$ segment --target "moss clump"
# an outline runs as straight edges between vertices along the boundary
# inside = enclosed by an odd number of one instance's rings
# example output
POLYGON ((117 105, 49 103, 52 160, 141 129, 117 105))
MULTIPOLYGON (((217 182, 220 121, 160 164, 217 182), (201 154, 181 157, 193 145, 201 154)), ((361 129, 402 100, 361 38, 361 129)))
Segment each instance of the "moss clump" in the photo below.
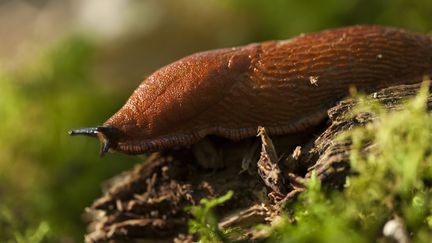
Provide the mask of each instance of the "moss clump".
MULTIPOLYGON (((309 188, 295 201, 286 206, 287 210, 280 221, 272 226, 259 226, 260 230, 270 233, 269 242, 372 242, 384 240, 383 229, 387 231, 391 228, 393 232, 388 233, 388 237, 402 237, 401 242, 409 238, 414 242, 428 242, 432 235, 432 191, 430 187, 432 179, 432 116, 427 110, 429 83, 425 83, 416 97, 404 103, 399 109, 390 111, 376 101, 363 97, 358 97, 358 104, 351 114, 368 113, 376 117, 372 122, 363 127, 357 127, 339 136, 339 141, 348 139, 352 141, 352 149, 350 157, 352 176, 347 178, 344 191, 324 187, 314 174, 306 183, 309 188)), ((202 206, 193 208, 192 213, 196 218, 190 222, 190 233, 198 234, 203 242, 217 242, 229 239, 216 228, 216 222, 211 210, 214 206, 226 201, 227 195, 219 199, 205 202, 202 206)))
POLYGON ((324 191, 320 182, 314 176, 308 183, 308 191, 300 196, 299 200, 292 205, 292 216, 287 218, 294 219, 295 223, 289 223, 286 219, 280 224, 272 228, 272 241, 279 242, 373 242, 383 238, 383 228, 389 220, 396 219, 402 223, 406 236, 410 237, 414 242, 428 242, 432 235, 432 192, 430 186, 432 175, 432 116, 427 110, 428 84, 424 84, 417 97, 405 103, 398 111, 389 111, 376 102, 363 97, 359 97, 359 103, 354 113, 364 112, 373 113, 378 117, 373 122, 363 127, 356 128, 342 135, 341 139, 351 139, 352 143, 351 160, 351 166, 356 175, 348 178, 343 191, 324 191))

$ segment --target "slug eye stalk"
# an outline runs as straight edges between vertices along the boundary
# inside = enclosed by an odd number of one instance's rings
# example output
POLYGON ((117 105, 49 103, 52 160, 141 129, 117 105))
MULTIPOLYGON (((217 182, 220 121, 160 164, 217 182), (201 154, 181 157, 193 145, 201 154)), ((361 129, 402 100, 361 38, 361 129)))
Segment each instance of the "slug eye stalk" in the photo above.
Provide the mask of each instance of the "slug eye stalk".
POLYGON ((98 130, 97 126, 96 128, 89 128, 75 129, 68 131, 68 134, 72 136, 77 135, 83 135, 93 137, 97 137, 98 130))
POLYGON ((87 136, 98 138, 101 144, 100 153, 100 157, 103 157, 109 150, 112 144, 112 142, 115 132, 113 128, 109 127, 98 126, 100 127, 89 128, 75 129, 68 131, 68 134, 72 136, 78 135, 82 135, 87 136))

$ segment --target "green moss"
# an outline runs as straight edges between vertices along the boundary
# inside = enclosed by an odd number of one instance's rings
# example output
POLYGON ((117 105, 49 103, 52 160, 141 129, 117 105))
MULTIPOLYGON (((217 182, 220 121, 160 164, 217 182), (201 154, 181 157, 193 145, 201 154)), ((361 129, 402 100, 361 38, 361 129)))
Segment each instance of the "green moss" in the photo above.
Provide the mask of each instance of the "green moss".
POLYGON ((318 180, 313 177, 308 183, 308 189, 294 205, 293 216, 295 223, 291 224, 286 220, 279 226, 272 228, 272 241, 277 242, 349 242, 371 242, 376 241, 383 237, 382 232, 383 227, 386 222, 397 216, 403 221, 414 242, 428 242, 432 234, 430 220, 432 213, 432 191, 427 185, 431 182, 432 158, 432 115, 426 111, 426 102, 428 94, 428 85, 424 85, 416 98, 407 102, 402 110, 390 112, 371 100, 361 98, 356 112, 374 112, 379 119, 364 127, 356 128, 344 135, 343 139, 349 138, 353 141, 351 156, 351 168, 359 174, 348 178, 344 192, 335 191, 324 193, 318 180), (371 142, 376 145, 373 151, 366 155, 362 149, 371 142))
MULTIPOLYGON (((84 138, 71 138, 66 132, 73 128, 98 125, 117 109, 129 94, 112 93, 98 87, 98 82, 92 79, 93 55, 95 48, 92 43, 79 36, 69 36, 48 50, 44 50, 33 62, 12 73, 0 70, 0 148, 0 194, 2 206, 9 209, 19 223, 17 231, 25 237, 27 229, 38 229, 42 222, 50 226, 53 242, 73 239, 80 242, 86 229, 81 216, 85 207, 101 194, 100 186, 101 182, 136 163, 139 158, 125 158, 118 155, 111 155, 101 160, 98 155, 99 146, 97 141, 84 138)), ((11 238, 5 233, 9 227, 4 227, 4 234, 0 233, 0 241, 4 242, 11 238)), ((0 218, 0 224, 11 225, 4 218, 0 218)))
MULTIPOLYGON (((270 232, 270 242, 372 242, 379 241, 384 237, 382 232, 385 223, 396 217, 401 219, 414 242, 428 242, 432 236, 432 191, 430 187, 432 176, 432 116, 426 109, 429 84, 425 84, 417 96, 403 105, 403 109, 389 112, 377 102, 363 97, 359 97, 359 104, 353 113, 370 112, 377 114, 377 119, 364 127, 356 128, 341 135, 340 139, 352 139, 351 166, 357 175, 348 177, 343 191, 333 190, 323 190, 321 183, 314 174, 307 182, 308 189, 294 202, 286 206, 287 211, 280 222, 273 226, 258 226, 270 232), (375 144, 373 149, 365 155, 364 148, 371 143, 375 144)), ((190 232, 199 234, 202 242, 216 242, 226 240, 217 228, 214 216, 211 212, 211 208, 220 203, 226 201, 226 196, 220 199, 211 201, 203 201, 202 206, 193 208, 192 213, 196 218, 190 222, 190 232)))
POLYGON ((218 221, 216 217, 213 212, 213 209, 217 206, 222 204, 228 201, 233 196, 233 192, 229 191, 224 195, 220 197, 213 199, 203 199, 200 201, 200 205, 191 207, 187 209, 192 214, 194 218, 190 219, 188 224, 189 226, 189 233, 199 235, 201 242, 226 242, 231 234, 235 233, 237 231, 235 229, 231 229, 226 231, 222 231, 218 229, 218 221))

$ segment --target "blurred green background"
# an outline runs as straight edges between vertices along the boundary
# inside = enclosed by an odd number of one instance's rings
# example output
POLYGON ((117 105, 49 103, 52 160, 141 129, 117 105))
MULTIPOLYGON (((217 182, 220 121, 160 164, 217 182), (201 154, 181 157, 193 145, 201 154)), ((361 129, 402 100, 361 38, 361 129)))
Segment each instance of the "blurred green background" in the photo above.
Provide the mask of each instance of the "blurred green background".
POLYGON ((0 203, 0 242, 82 242, 86 226, 83 216, 84 208, 102 193, 100 186, 103 181, 140 162, 139 158, 118 154, 110 154, 102 159, 98 157, 99 143, 93 139, 71 138, 66 134, 69 129, 99 125, 120 108, 136 86, 155 69, 191 53, 208 49, 233 46, 271 39, 286 39, 299 34, 334 27, 356 24, 378 24, 402 27, 415 31, 426 33, 432 30, 432 0, 329 0, 325 1, 311 0, 165 0, 0 0, 0 203))

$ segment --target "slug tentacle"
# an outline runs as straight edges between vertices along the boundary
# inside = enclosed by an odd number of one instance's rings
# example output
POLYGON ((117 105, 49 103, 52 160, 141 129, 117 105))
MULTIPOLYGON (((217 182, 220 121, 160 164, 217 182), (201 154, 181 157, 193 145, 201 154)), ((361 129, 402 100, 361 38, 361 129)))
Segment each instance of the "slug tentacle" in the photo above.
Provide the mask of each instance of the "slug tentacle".
POLYGON ((68 134, 73 136, 74 135, 83 135, 93 137, 97 137, 98 130, 97 126, 96 128, 89 128, 75 129, 68 131, 68 134))
POLYGON ((69 135, 83 135, 87 136, 96 137, 100 140, 101 145, 100 152, 100 156, 102 157, 109 151, 111 147, 117 139, 120 134, 118 130, 118 129, 112 127, 102 126, 97 126, 99 127, 92 128, 88 128, 76 129, 68 131, 69 135))
POLYGON ((111 141, 108 139, 104 139, 106 140, 101 141, 100 155, 100 157, 103 157, 109 150, 111 145, 111 141))

